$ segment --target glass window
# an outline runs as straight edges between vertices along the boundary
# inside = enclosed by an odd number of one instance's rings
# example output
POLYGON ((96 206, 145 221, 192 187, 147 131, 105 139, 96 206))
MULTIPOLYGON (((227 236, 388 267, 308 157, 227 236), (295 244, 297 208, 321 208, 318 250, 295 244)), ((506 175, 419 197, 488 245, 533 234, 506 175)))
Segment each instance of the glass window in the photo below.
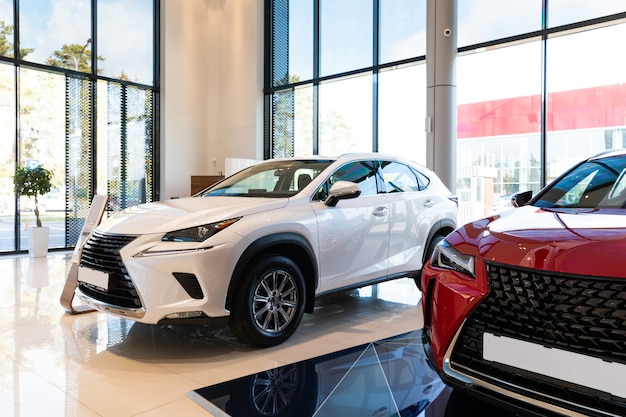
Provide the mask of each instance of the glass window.
POLYGON ((272 97, 272 123, 273 121, 272 131, 273 151, 272 156, 276 158, 293 156, 294 122, 294 91, 290 89, 275 93, 272 97))
POLYGON ((355 183, 359 185, 361 189, 361 196, 372 195, 378 194, 376 180, 376 172, 372 161, 360 161, 358 162, 352 162, 345 165, 338 169, 329 179, 329 189, 336 181, 346 181, 355 183))
POLYGON ((13 12, 13 0, 0 0, 0 56, 13 57, 14 53, 14 35, 13 12))
POLYGON ((79 0, 71 0, 62 2, 51 0, 20 0, 20 50, 24 59, 33 62, 85 72, 91 72, 91 11, 90 2, 79 0))
POLYGON ((541 116, 541 45, 538 41, 461 56, 458 60, 458 91, 457 194, 459 198, 459 212, 461 221, 468 221, 488 215, 500 207, 499 202, 514 192, 530 190, 537 191, 541 188, 540 174, 541 152, 540 146, 541 116))
POLYGON ((222 181, 202 194, 203 197, 220 196, 245 196, 275 198, 290 197, 306 186, 314 178, 332 163, 327 160, 274 160, 255 165, 245 169, 222 181))
POLYGON ((359 0, 320 0, 320 56, 321 75, 330 75, 372 66, 373 62, 373 10, 372 3, 359 0))
POLYGON ((108 141, 106 140, 109 129, 108 125, 109 99, 108 82, 104 80, 99 80, 96 84, 97 104, 96 117, 99 122, 96 126, 97 131, 96 136, 98 139, 96 145, 96 159, 95 163, 96 175, 96 194, 108 195, 108 173, 112 170, 109 166, 108 141))
POLYGON ((154 17, 153 0, 135 0, 131 2, 124 0, 98 0, 98 55, 104 58, 98 64, 98 70, 99 74, 110 77, 154 86, 153 74, 154 56, 154 44, 153 31, 154 17))
POLYGON ((623 208, 626 197, 622 192, 624 188, 624 173, 626 165, 626 157, 620 156, 597 161, 590 161, 582 164, 575 168, 571 172, 549 188, 533 205, 540 207, 559 208, 563 207, 572 208, 594 208, 598 207, 611 208, 623 208))
POLYGON ((595 154, 608 149, 621 148, 626 146, 626 123, 623 118, 626 113, 626 74, 623 70, 626 66, 626 55, 616 52, 615 39, 623 39, 626 35, 626 23, 557 37, 548 40, 547 81, 548 99, 547 128, 548 132, 546 140, 547 176, 549 182, 574 164, 595 154))
POLYGON ((0 169, 6 174, 0 177, 0 235, 0 252, 25 250, 29 244, 27 232, 35 220, 33 199, 15 196, 12 180, 16 163, 31 166, 41 165, 53 171, 53 186, 50 192, 38 199, 41 219, 44 225, 51 226, 49 248, 72 248, 77 241, 94 194, 108 194, 110 198, 109 212, 140 202, 151 201, 158 192, 153 187, 158 174, 155 158, 159 131, 158 92, 145 86, 152 81, 155 50, 159 43, 153 40, 155 0, 139 0, 128 3, 120 0, 19 0, 19 25, 13 21, 15 0, 0 0, 0 69, 0 169), (96 44, 101 49, 97 60, 105 70, 113 69, 103 82, 104 70, 96 71, 92 67, 92 53, 96 44), (127 81, 112 88, 110 78, 117 76, 127 81), (98 22, 91 22, 94 15, 91 5, 98 5, 98 22), (96 26, 100 28, 100 41, 91 31, 96 26), (19 59, 38 64, 36 68, 21 63, 19 59), (15 43, 19 39, 19 56, 15 57, 15 43), (96 79, 73 72, 89 73, 96 79), (128 58, 121 66, 119 57, 128 58))
POLYGON ((550 0, 548 3, 548 26, 553 27, 595 18, 609 15, 626 11, 626 3, 622 0, 604 0, 600 1, 578 0, 550 0))
POLYGON ((542 0, 500 0, 496 1, 490 0, 464 0, 458 2, 458 43, 459 47, 485 42, 534 31, 540 30, 542 26, 542 0))
POLYGON ((426 136, 424 125, 426 114, 426 66, 422 64, 381 72, 378 77, 379 98, 378 113, 378 152, 400 155, 422 164, 426 163, 426 136))
POLYGON ((91 151, 94 137, 90 124, 93 117, 92 108, 93 99, 92 92, 93 83, 86 78, 72 77, 66 77, 66 132, 65 155, 65 182, 64 193, 56 193, 57 198, 54 202, 60 207, 62 203, 67 206, 66 220, 67 242, 68 246, 78 241, 84 221, 88 216, 92 196, 91 192, 92 186, 92 169, 94 165, 93 156, 91 151))
POLYGON ((127 205, 130 206, 145 203, 151 194, 151 185, 152 158, 148 157, 153 153, 152 145, 153 143, 151 126, 153 114, 152 91, 131 87, 127 87, 126 92, 126 138, 125 142, 126 152, 126 179, 127 183, 126 190, 127 205))
POLYGON ((386 0, 380 2, 380 63, 386 63, 401 60, 426 54, 426 0, 386 0))
POLYGON ((268 125, 265 130, 270 148, 264 151, 270 157, 319 154, 337 155, 342 153, 360 151, 367 152, 376 151, 396 153, 409 151, 415 160, 425 161, 425 135, 421 115, 425 114, 425 66, 417 64, 420 69, 410 68, 410 64, 380 69, 375 78, 371 69, 375 64, 386 64, 403 60, 423 60, 426 47, 426 0, 389 0, 382 1, 342 0, 271 0, 272 24, 265 36, 272 40, 271 69, 266 87, 272 97, 266 101, 271 112, 268 125), (319 29, 319 49, 314 49, 316 29, 319 29), (374 144, 373 119, 378 118, 376 139, 374 144), (378 103, 374 106, 374 85, 378 85, 378 103), (374 22, 378 25, 378 42, 374 43, 374 22), (292 84, 293 89, 287 90, 281 87, 292 84), (374 115, 374 108, 382 110, 374 115), (319 28, 313 26, 317 21, 319 28))
MULTIPOLYGON (((545 28, 626 12, 624 0, 607 0, 597 4, 586 0, 501 0, 465 0, 458 2, 458 39, 460 48, 487 43, 488 47, 464 52, 457 58, 457 176, 456 193, 459 198, 460 222, 470 221, 510 206, 510 194, 521 191, 538 192, 541 187, 576 162, 602 150, 626 146, 626 81, 622 69, 626 67, 626 57, 618 51, 615 41, 626 37, 625 25, 608 22, 603 28, 586 28, 550 33, 545 28), (543 96, 542 85, 548 89, 548 96, 543 96), (548 113, 541 114, 547 102, 548 113), (541 137, 545 126, 548 135, 541 137)), ((320 0, 320 80, 317 88, 312 83, 296 93, 292 110, 294 119, 293 149, 299 154, 314 152, 332 155, 370 150, 406 156, 422 164, 426 163, 424 126, 426 97, 426 67, 420 63, 425 50, 424 32, 427 0, 388 0, 375 2, 352 0, 320 0), (388 68, 378 68, 376 75, 369 72, 373 63, 385 64, 405 59, 414 62, 388 68), (378 43, 373 43, 372 20, 379 23, 378 43), (343 74, 360 71, 364 76, 343 74)), ((297 4, 310 12, 309 0, 297 4)), ((298 33, 291 44, 300 44, 298 33)), ((294 18, 290 30, 297 31, 294 18)), ((612 17, 619 23, 625 20, 612 17)))
MULTIPOLYGON (((20 72, 20 125, 19 130, 20 164, 31 166, 41 165, 53 172, 51 196, 58 196, 57 200, 65 201, 65 108, 56 104, 65 102, 65 77, 61 75, 22 68, 20 72)), ((63 215, 51 210, 40 214, 43 225, 50 227, 49 247, 65 247, 65 220, 63 215)), ((21 247, 26 248, 28 244, 26 230, 35 224, 35 217, 33 213, 33 202, 23 196, 20 201, 21 237, 21 247)), ((54 208, 64 211, 64 206, 54 208)))
POLYGON ((417 179, 413 171, 407 166, 403 164, 395 162, 383 161, 381 164, 381 170, 384 183, 384 190, 386 193, 407 192, 412 192, 420 190, 417 179))
POLYGON ((372 79, 371 74, 367 76, 360 76, 321 84, 319 88, 320 126, 320 145, 319 150, 321 155, 338 155, 350 152, 368 152, 372 150, 372 79))
POLYGON ((153 178, 154 132, 151 127, 154 118, 158 116, 154 114, 154 96, 150 90, 144 90, 137 87, 126 86, 110 81, 107 86, 107 101, 106 105, 107 127, 106 133, 108 162, 107 169, 108 193, 111 197, 108 207, 113 210, 119 210, 149 201, 153 193, 153 178))
POLYGON ((14 230, 15 212, 15 201, 12 178, 14 174, 15 166, 15 132, 16 126, 15 91, 14 87, 15 83, 15 67, 8 65, 0 64, 0 91, 4 93, 0 95, 0 208, 0 223, 2 226, 0 229, 0 251, 5 251, 14 250, 15 246, 14 230))
POLYGON ((430 179, 425 175, 418 171, 414 171, 417 178, 420 190, 425 190, 428 186, 430 183, 430 179))
POLYGON ((289 5, 289 76, 290 82, 297 82, 311 79, 313 75, 313 3, 311 0, 299 1, 290 0, 289 5))
POLYGON ((307 156, 313 154, 313 87, 309 86, 295 89, 294 94, 294 156, 307 156))

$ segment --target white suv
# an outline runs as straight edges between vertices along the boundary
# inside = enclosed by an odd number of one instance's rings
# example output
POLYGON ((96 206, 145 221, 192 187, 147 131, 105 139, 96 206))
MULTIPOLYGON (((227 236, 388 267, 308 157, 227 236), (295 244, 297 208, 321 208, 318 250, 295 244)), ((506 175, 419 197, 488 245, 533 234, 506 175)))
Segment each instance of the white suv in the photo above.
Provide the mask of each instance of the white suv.
POLYGON ((312 312, 316 298, 325 293, 354 288, 401 277, 418 278, 423 264, 439 241, 456 227, 457 201, 432 171, 411 162, 374 153, 345 155, 335 159, 319 157, 268 160, 243 170, 192 197, 145 204, 127 209, 101 224, 84 245, 80 256, 78 296, 97 310, 149 324, 179 323, 198 324, 227 322, 235 335, 244 342, 261 347, 276 345, 291 337, 305 312, 312 312))

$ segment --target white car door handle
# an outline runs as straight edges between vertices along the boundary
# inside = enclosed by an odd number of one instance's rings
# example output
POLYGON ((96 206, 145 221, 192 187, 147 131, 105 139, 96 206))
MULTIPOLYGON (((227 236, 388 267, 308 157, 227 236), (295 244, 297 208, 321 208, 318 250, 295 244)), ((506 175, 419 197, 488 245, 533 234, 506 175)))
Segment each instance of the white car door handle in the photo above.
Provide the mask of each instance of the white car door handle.
POLYGON ((387 215, 388 211, 389 210, 385 207, 379 207, 375 209, 374 208, 373 215, 379 217, 383 217, 387 215))
POLYGON ((429 208, 433 207, 434 203, 433 200, 429 199, 425 201, 423 205, 425 206, 423 207, 429 208))

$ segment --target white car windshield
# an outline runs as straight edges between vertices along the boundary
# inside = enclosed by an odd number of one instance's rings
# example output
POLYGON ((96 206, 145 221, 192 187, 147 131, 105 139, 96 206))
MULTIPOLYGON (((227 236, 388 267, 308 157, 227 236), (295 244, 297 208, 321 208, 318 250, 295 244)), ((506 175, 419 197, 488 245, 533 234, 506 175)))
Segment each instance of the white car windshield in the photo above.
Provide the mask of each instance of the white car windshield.
POLYGON ((316 176, 331 164, 334 160, 271 160, 247 168, 231 176, 200 193, 202 197, 215 196, 234 196, 280 198, 289 197, 295 195, 308 185, 316 176))

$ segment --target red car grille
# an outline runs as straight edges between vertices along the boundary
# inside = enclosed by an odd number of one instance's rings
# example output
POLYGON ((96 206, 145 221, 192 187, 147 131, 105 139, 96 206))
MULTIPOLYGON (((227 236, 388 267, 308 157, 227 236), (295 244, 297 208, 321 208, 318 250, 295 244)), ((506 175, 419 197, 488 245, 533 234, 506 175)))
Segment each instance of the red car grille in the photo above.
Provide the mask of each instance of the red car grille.
POLYGON ((488 378, 491 384, 524 387, 523 392, 528 395, 527 391, 543 393, 592 409, 626 416, 626 401, 605 394, 566 384, 532 373, 514 372, 509 368, 483 360, 482 335, 487 332, 616 362, 626 363, 626 279, 565 275, 488 263, 487 268, 490 287, 490 292, 469 317, 451 356, 452 366, 459 367, 480 379, 488 378))

